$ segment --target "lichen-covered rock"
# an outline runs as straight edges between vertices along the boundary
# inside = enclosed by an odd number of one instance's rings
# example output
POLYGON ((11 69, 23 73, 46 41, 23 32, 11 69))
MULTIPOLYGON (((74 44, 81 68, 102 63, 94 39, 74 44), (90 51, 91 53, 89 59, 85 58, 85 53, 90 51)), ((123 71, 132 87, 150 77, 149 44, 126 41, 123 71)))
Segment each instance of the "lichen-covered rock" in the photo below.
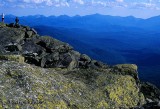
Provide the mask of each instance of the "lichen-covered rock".
POLYGON ((0 28, 0 36, 1 38, 0 43, 1 53, 3 54, 7 54, 5 53, 11 52, 15 53, 15 50, 17 54, 19 52, 18 49, 20 50, 18 46, 20 46, 22 44, 22 40, 23 40, 25 36, 25 32, 21 30, 17 30, 16 28, 4 27, 2 28, 0 28), (12 51, 9 51, 10 50, 12 51))
POLYGON ((32 36, 33 32, 31 31, 27 31, 26 34, 26 38, 30 38, 32 36))
POLYGON ((0 28, 3 27, 7 26, 6 25, 5 23, 1 22, 0 23, 0 28))
POLYGON ((23 56, 19 55, 0 55, 0 60, 2 60, 15 61, 20 63, 24 63, 25 60, 23 56))
POLYGON ((133 77, 126 75, 127 76, 119 75, 114 75, 111 73, 106 76, 102 75, 98 77, 97 82, 100 86, 98 87, 103 87, 104 89, 104 93, 106 94, 106 98, 105 100, 110 103, 110 108, 114 107, 115 108, 120 108, 118 107, 125 108, 131 108, 136 106, 138 105, 142 106, 141 105, 145 104, 145 100, 143 95, 140 91, 137 84, 136 83, 135 79, 133 77))
POLYGON ((137 73, 138 69, 137 65, 133 64, 120 64, 118 65, 113 66, 113 71, 117 71, 115 72, 118 73, 122 75, 129 75, 133 77, 136 81, 138 84, 139 82, 138 71, 137 73))
POLYGON ((144 97, 142 93, 140 93, 135 81, 131 76, 122 76, 116 75, 107 71, 87 70, 83 69, 79 70, 69 71, 64 69, 59 70, 53 69, 45 69, 27 64, 19 63, 12 61, 0 61, 0 106, 3 108, 26 108, 57 109, 55 108, 64 109, 109 109, 113 108, 117 109, 121 107, 122 108, 130 108, 139 105, 144 104, 144 97))
POLYGON ((45 48, 46 48, 49 53, 52 52, 56 52, 65 53, 73 49, 69 44, 61 42, 61 41, 54 39, 51 37, 47 36, 43 36, 39 38, 39 42, 37 42, 37 44, 45 48))
POLYGON ((123 69, 121 68, 128 69, 132 69, 137 71, 138 69, 137 65, 133 64, 119 64, 114 66, 118 68, 119 69, 123 69))
POLYGON ((128 108, 130 105, 130 107, 134 107, 138 105, 141 105, 145 103, 145 100, 143 94, 141 93, 140 92, 136 83, 135 79, 134 79, 130 76, 116 76, 114 77, 113 75, 113 78, 108 80, 108 82, 109 82, 105 88, 106 88, 106 93, 109 98, 110 102, 112 102, 112 103, 117 105, 117 109, 119 107, 128 108))

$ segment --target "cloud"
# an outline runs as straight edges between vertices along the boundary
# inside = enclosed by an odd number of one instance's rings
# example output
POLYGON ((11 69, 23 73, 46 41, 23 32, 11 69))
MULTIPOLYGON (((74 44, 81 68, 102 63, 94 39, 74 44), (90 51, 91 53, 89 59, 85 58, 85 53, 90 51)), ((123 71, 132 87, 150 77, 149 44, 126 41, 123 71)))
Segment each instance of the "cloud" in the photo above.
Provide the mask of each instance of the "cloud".
POLYGON ((133 3, 131 7, 134 8, 142 8, 155 9, 157 8, 157 5, 156 4, 148 3, 133 3))
MULTIPOLYGON (((25 3, 36 4, 40 4, 44 3, 48 6, 49 6, 53 5, 53 1, 51 0, 23 0, 21 1, 25 3)), ((18 1, 19 0, 17 0, 17 1, 18 1)))
POLYGON ((84 5, 84 1, 82 0, 72 0, 76 3, 78 3, 82 5, 83 3, 84 5))
POLYGON ((123 2, 123 0, 115 0, 118 2, 123 2))
MULTIPOLYGON (((56 5, 69 6, 69 2, 72 3, 70 2, 80 4, 84 4, 84 1, 82 0, 22 0, 23 2, 28 3, 40 4, 45 3, 47 5, 51 6, 52 5, 56 5)), ((17 1, 18 1, 19 0, 17 0, 17 1)))
POLYGON ((159 9, 160 7, 160 0, 4 0, 0 0, 3 2, 3 6, 0 1, 0 5, 1 7, 4 6, 11 7, 18 6, 23 8, 28 7, 49 7, 47 6, 54 7, 73 7, 71 6, 78 7, 85 6, 85 7, 89 6, 96 7, 107 7, 111 8, 118 7, 129 8, 133 8, 137 9, 138 8, 155 9, 159 9))
POLYGON ((94 6, 99 6, 100 8, 100 6, 112 8, 117 7, 127 7, 127 4, 122 2, 124 1, 122 0, 105 0, 107 1, 101 0, 92 0, 91 4, 94 6))
POLYGON ((99 5, 103 6, 107 6, 107 2, 97 1, 92 0, 91 5, 98 6, 99 5))

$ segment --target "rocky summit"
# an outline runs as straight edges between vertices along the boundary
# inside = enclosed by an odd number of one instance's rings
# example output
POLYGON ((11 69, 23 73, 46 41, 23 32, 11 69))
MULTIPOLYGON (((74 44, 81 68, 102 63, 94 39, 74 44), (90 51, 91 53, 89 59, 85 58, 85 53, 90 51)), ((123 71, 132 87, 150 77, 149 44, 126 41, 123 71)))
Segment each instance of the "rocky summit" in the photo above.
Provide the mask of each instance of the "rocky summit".
POLYGON ((113 66, 110 66, 101 62, 92 59, 88 56, 84 54, 81 54, 73 49, 73 47, 68 44, 48 36, 42 36, 38 35, 34 29, 27 26, 16 26, 13 24, 7 24, 1 23, 0 26, 0 109, 160 109, 160 90, 155 86, 149 83, 141 82, 138 77, 137 66, 133 64, 121 64, 113 66))

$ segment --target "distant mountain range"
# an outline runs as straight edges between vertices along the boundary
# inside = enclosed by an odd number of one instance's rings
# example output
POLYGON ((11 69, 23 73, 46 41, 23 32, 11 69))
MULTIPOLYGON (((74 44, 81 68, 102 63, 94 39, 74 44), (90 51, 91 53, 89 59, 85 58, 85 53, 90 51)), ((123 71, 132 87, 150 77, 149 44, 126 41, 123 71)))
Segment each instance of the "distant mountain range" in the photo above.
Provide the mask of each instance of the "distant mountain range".
MULTIPOLYGON (((136 18, 132 16, 124 17, 95 14, 94 15, 80 16, 76 16, 70 17, 65 15, 59 16, 51 16, 47 17, 40 15, 31 16, 19 17, 21 23, 19 24, 28 25, 36 29, 40 35, 49 35, 60 40, 68 43, 72 45, 76 50, 89 55, 94 59, 99 60, 112 65, 114 64, 127 63, 136 63, 139 67, 140 78, 145 81, 149 81, 155 84, 160 87, 160 30, 160 16, 153 17, 148 19, 144 19, 136 18)), ((14 22, 15 16, 11 15, 7 15, 4 20, 9 23, 14 22)))
MULTIPOLYGON (((75 16, 71 17, 66 15, 56 16, 52 16, 46 17, 42 15, 28 16, 20 17, 20 22, 23 24, 25 24, 33 26, 41 25, 58 27, 75 28, 81 28, 89 30, 104 31, 118 31, 131 30, 140 29, 139 32, 141 29, 153 31, 158 31, 160 28, 160 16, 158 16, 147 19, 136 18, 132 16, 124 17, 114 16, 95 14, 91 15, 83 16, 75 16)), ((6 22, 14 22, 14 20, 15 16, 11 15, 7 15, 6 18, 6 22)))

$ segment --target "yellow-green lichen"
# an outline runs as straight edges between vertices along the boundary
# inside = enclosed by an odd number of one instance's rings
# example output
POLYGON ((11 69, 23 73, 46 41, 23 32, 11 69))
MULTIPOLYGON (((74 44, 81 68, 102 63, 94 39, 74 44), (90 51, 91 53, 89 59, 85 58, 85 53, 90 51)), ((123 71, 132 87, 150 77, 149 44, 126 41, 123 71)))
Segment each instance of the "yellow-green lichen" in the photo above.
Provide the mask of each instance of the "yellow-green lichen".
POLYGON ((17 104, 15 108, 16 109, 20 109, 19 105, 17 104))
MULTIPOLYGON (((121 76, 119 75, 109 80, 109 84, 105 87, 106 92, 108 95, 109 100, 116 105, 120 107, 128 108, 129 107, 133 107, 137 106, 140 100, 139 93, 139 89, 137 87, 135 80, 130 76, 121 76)), ((141 99, 144 99, 142 96, 141 99)))
POLYGON ((137 70, 138 69, 137 65, 133 64, 119 64, 114 67, 116 67, 120 69, 125 68, 132 69, 133 70, 137 70))
POLYGON ((98 109, 108 109, 109 107, 108 103, 104 100, 103 100, 99 102, 97 106, 98 109))
POLYGON ((58 109, 67 109, 67 106, 65 102, 63 101, 59 101, 56 105, 55 103, 55 107, 58 109))
POLYGON ((136 84, 135 79, 130 76, 123 75, 117 75, 110 72, 104 72, 92 70, 80 70, 73 72, 73 76, 65 75, 64 74, 69 74, 72 72, 62 70, 46 69, 38 67, 23 63, 23 64, 12 61, 4 61, 0 65, 0 80, 2 88, 0 95, 1 100, 4 106, 8 106, 8 108, 16 108, 17 105, 21 108, 26 108, 28 105, 30 108, 41 109, 47 109, 45 108, 52 109, 112 109, 113 107, 118 109, 119 107, 130 108, 135 106, 144 99, 143 94, 141 96, 139 93, 138 88, 136 84), (11 99, 10 98, 15 98, 13 101, 23 101, 24 104, 15 104, 11 105, 7 102, 11 99), (92 83, 88 81, 92 79, 92 83), (86 80, 86 75, 87 77, 89 80, 86 80), (94 74, 96 76, 91 76, 94 74))
POLYGON ((3 107, 1 103, 0 105, 0 109, 3 109, 3 107))
POLYGON ((24 59, 25 60, 23 56, 19 55, 0 55, 0 60, 4 60, 15 61, 20 63, 24 63, 24 59))
POLYGON ((0 22, 0 27, 6 27, 6 24, 2 22, 0 22))

